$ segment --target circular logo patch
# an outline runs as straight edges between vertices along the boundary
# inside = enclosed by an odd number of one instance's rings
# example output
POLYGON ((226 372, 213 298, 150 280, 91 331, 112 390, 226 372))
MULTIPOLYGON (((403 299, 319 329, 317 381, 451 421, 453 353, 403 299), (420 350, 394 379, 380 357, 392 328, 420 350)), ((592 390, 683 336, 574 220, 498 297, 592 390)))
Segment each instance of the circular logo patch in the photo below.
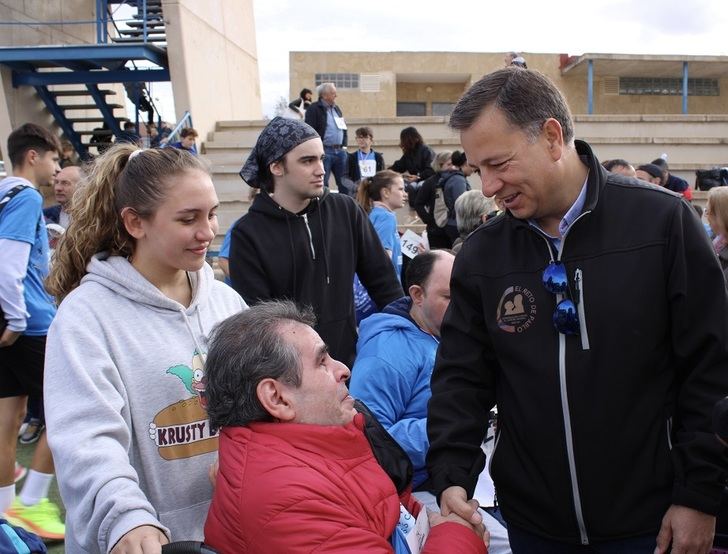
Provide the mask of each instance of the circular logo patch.
POLYGON ((520 286, 511 286, 505 290, 499 302, 496 316, 498 327, 507 332, 514 333, 520 333, 526 330, 533 324, 537 313, 534 294, 528 289, 520 286))

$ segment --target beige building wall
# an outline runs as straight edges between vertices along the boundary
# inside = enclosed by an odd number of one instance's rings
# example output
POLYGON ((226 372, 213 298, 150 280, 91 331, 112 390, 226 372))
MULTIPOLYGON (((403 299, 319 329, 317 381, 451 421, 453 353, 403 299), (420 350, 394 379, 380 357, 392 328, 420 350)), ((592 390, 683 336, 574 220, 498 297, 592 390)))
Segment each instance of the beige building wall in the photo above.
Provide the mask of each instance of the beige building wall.
POLYGON ((204 139, 214 128, 217 121, 227 119, 260 119, 262 115, 257 58, 255 27, 252 0, 163 0, 163 10, 165 17, 170 70, 177 118, 181 118, 186 109, 191 112, 194 125, 204 139))
MULTIPOLYGON (((315 73, 359 73, 361 83, 366 75, 379 75, 381 88, 378 92, 338 89, 339 97, 337 101, 347 117, 395 117, 397 102, 426 102, 427 108, 426 115, 432 115, 431 103, 456 101, 460 94, 483 75, 504 66, 505 53, 389 52, 290 52, 290 75, 291 97, 295 98, 302 87, 315 88, 315 73)), ((606 94, 604 84, 607 76, 596 72, 593 87, 594 114, 682 114, 682 96, 671 96, 606 94)), ((549 76, 564 93, 574 114, 587 114, 587 83, 585 72, 574 74, 561 72, 562 54, 524 53, 529 69, 536 69, 549 76)), ((721 96, 689 96, 688 101, 688 114, 728 114, 728 78, 719 78, 721 96)))

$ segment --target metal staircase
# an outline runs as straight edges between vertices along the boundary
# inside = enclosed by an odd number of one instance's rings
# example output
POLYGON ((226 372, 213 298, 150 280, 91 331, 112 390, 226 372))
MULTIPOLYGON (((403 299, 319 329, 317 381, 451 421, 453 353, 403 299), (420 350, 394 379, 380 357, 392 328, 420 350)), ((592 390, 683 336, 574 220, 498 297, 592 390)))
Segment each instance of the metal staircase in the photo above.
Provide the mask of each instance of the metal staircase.
MULTIPOLYGON (((0 63, 12 69, 12 83, 14 87, 32 86, 80 157, 85 160, 91 157, 90 149, 97 141, 109 143, 112 137, 122 138, 121 117, 114 111, 125 109, 122 104, 110 102, 108 98, 115 95, 115 91, 98 86, 104 84, 121 83, 126 85, 170 80, 166 48, 166 38, 161 0, 96 0, 97 26, 97 44, 16 47, 0 48, 0 63), (121 3, 137 9, 129 20, 116 21, 110 8, 121 3)), ((139 106, 137 100, 137 123, 139 106)))

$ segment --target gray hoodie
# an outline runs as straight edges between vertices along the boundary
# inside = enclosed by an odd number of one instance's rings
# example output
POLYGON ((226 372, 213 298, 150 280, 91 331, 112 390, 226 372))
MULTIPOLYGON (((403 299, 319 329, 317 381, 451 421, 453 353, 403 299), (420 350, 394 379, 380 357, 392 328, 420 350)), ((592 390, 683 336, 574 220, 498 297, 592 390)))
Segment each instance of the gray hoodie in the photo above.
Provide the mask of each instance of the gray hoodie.
POLYGON ((217 441, 199 401, 207 336, 215 324, 248 306, 229 286, 215 280, 209 265, 190 275, 194 298, 187 308, 165 296, 122 257, 105 257, 102 253, 91 260, 81 284, 62 303, 48 334, 44 390, 48 437, 55 463, 62 498, 66 508, 66 552, 108 552, 126 532, 141 525, 153 525, 164 529, 172 540, 203 540, 203 527, 212 493, 207 470, 216 458, 217 441))

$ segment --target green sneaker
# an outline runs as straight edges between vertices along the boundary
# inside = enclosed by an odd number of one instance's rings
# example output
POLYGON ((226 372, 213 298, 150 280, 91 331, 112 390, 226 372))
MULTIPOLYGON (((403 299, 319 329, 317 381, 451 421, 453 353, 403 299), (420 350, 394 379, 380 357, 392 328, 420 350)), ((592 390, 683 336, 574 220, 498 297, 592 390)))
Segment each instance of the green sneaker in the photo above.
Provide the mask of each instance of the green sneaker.
POLYGON ((49 540, 63 540, 65 536, 65 526, 60 517, 60 509, 46 497, 33 506, 26 506, 21 503, 17 496, 12 505, 6 512, 4 516, 12 525, 19 526, 34 533, 40 537, 49 540))

